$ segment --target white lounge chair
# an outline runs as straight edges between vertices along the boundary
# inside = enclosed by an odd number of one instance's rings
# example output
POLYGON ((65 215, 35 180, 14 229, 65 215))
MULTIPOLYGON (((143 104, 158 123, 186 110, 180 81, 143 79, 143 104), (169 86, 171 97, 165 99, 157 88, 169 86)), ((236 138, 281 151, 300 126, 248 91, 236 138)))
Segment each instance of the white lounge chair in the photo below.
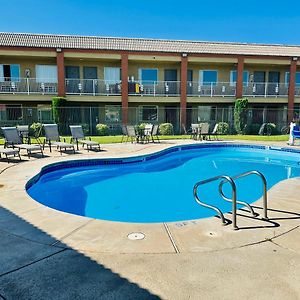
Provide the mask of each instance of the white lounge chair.
POLYGON ((93 149, 94 148, 98 148, 99 152, 100 150, 100 143, 96 142, 91 140, 91 138, 87 139, 86 138, 83 132, 82 126, 80 125, 69 125, 72 136, 72 140, 76 142, 77 148, 78 151, 79 149, 79 144, 80 142, 83 146, 84 147, 86 145, 88 151, 93 149))
POLYGON ((62 142, 58 132, 58 125, 56 124, 43 124, 44 129, 46 138, 45 139, 43 145, 43 150, 45 146, 45 144, 48 144, 49 146, 50 152, 52 152, 51 145, 56 146, 59 150, 61 155, 63 149, 66 151, 68 149, 74 150, 73 151, 75 155, 75 149, 74 144, 68 143, 65 142, 65 138, 63 142, 62 142))
POLYGON ((2 156, 2 154, 5 155, 7 161, 9 164, 9 158, 7 157, 11 156, 15 157, 18 156, 21 161, 21 157, 20 154, 19 149, 7 148, 0 148, 0 159, 2 156))
POLYGON ((23 144, 17 129, 16 127, 1 127, 5 139, 5 143, 4 147, 6 148, 9 147, 21 149, 26 150, 27 152, 29 159, 32 153, 33 152, 41 152, 42 156, 43 154, 43 150, 41 146, 37 144, 31 145, 33 144, 23 144))

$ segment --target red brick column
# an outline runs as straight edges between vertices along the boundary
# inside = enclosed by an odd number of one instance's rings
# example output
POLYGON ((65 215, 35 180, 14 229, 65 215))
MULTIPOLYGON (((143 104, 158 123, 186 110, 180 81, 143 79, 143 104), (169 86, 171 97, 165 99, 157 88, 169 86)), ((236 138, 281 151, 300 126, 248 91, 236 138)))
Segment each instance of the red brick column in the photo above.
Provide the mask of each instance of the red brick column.
POLYGON ((290 69, 289 90, 288 95, 288 122, 291 122, 293 118, 294 103, 295 95, 295 83, 296 79, 297 63, 297 59, 293 59, 291 60, 290 69))
POLYGON ((64 54, 63 50, 60 50, 60 52, 57 52, 57 58, 56 56, 57 66, 58 84, 58 96, 63 97, 65 97, 65 73, 64 58, 64 54))
POLYGON ((121 92, 122 96, 122 122, 123 124, 127 124, 128 122, 128 54, 122 54, 121 57, 121 72, 122 88, 121 92))
POLYGON ((180 131, 183 132, 183 126, 186 126, 186 118, 187 98, 187 73, 188 61, 188 57, 186 56, 182 56, 181 59, 181 75, 180 92, 181 90, 180 99, 180 131))
POLYGON ((239 57, 238 59, 237 70, 236 90, 236 98, 242 98, 243 96, 243 79, 244 63, 244 59, 243 57, 239 57))

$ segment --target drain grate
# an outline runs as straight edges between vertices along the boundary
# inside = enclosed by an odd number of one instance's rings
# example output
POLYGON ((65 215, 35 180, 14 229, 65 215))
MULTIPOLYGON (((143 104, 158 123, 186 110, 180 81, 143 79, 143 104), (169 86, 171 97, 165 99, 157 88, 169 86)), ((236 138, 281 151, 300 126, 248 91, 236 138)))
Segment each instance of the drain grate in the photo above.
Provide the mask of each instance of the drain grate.
POLYGON ((140 232, 134 232, 127 235, 128 239, 133 240, 141 240, 145 238, 145 234, 144 234, 140 232))

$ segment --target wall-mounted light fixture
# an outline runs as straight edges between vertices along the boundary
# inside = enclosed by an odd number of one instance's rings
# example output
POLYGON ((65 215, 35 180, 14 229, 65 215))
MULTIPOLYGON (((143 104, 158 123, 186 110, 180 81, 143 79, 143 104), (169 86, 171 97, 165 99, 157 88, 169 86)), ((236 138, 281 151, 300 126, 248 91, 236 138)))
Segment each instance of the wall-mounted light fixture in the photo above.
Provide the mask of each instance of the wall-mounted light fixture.
POLYGON ((182 53, 182 57, 187 57, 189 55, 186 53, 182 53))
POLYGON ((293 61, 297 61, 298 59, 298 57, 293 57, 292 59, 293 61))
POLYGON ((56 52, 58 53, 62 52, 62 49, 60 48, 56 48, 56 52))

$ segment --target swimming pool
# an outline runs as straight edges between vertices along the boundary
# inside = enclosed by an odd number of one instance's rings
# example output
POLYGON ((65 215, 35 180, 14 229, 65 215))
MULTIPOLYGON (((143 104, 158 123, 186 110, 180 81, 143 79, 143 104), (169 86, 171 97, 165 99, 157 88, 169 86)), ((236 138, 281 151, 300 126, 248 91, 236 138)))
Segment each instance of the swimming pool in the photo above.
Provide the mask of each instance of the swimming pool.
MULTIPOLYGON (((198 205, 195 201, 193 194, 193 187, 196 182, 215 176, 225 174, 231 176, 250 170, 257 170, 263 173, 267 179, 268 189, 282 180, 300 176, 300 152, 293 149, 251 145, 241 145, 226 143, 211 143, 180 146, 176 146, 153 154, 131 158, 82 160, 57 163, 44 167, 39 174, 28 182, 26 188, 29 195, 37 201, 49 207, 62 211, 78 215, 105 220, 128 222, 139 222, 146 223, 180 221, 204 218, 215 215, 214 211, 198 205)), ((251 176, 246 179, 237 180, 237 199, 251 203, 260 198, 262 194, 260 177, 251 176)), ((219 207, 223 213, 231 211, 231 203, 225 201, 219 196, 218 189, 219 182, 213 182, 199 188, 199 194, 205 202, 219 207)), ((224 190, 228 194, 230 190, 228 185, 224 190)))

